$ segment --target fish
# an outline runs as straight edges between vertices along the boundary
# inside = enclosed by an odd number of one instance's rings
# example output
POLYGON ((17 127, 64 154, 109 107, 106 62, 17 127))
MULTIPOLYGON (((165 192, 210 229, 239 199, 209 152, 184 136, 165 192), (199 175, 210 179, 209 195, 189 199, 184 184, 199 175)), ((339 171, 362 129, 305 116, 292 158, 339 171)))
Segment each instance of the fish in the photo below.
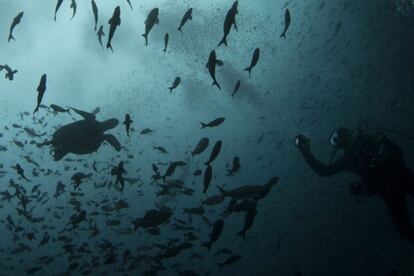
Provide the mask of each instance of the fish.
POLYGON ((255 217, 257 213, 256 207, 257 205, 257 201, 255 200, 249 200, 245 217, 244 225, 243 229, 239 232, 237 234, 241 236, 242 236, 243 239, 245 239, 246 232, 251 228, 254 222, 255 217))
POLYGON ((92 175, 93 174, 87 174, 80 172, 76 172, 76 173, 72 175, 71 179, 73 182, 76 190, 78 188, 81 183, 84 179, 89 178, 89 180, 92 175))
POLYGON ((147 128, 145 129, 143 129, 140 133, 141 135, 150 134, 150 133, 154 132, 154 130, 147 128))
POLYGON ((99 42, 102 48, 103 48, 102 39, 103 36, 105 36, 105 33, 103 31, 103 25, 101 25, 97 33, 98 39, 99 42))
POLYGON ((338 22, 337 23, 335 27, 335 31, 332 37, 336 37, 338 34, 342 27, 342 22, 340 21, 338 22))
POLYGON ((239 79, 236 83, 235 87, 232 94, 232 97, 234 97, 234 96, 239 89, 240 88, 241 82, 239 79))
POLYGON ((179 30, 182 34, 182 28, 188 20, 192 20, 192 14, 193 8, 189 8, 186 12, 182 18, 182 19, 178 28, 178 32, 179 30))
POLYGON ((217 157, 220 152, 222 145, 222 141, 220 140, 218 141, 217 141, 213 148, 212 152, 211 152, 209 160, 206 163, 205 161, 205 165, 209 166, 217 157))
POLYGON ((49 234, 47 233, 49 232, 45 232, 42 239, 39 244, 38 246, 40 247, 47 244, 49 242, 50 238, 49 234))
POLYGON ((122 221, 115 219, 111 219, 109 220, 108 220, 105 222, 107 226, 116 226, 122 223, 120 222, 122 221))
POLYGON ((127 2, 129 5, 131 9, 132 11, 133 9, 133 8, 131 4, 130 0, 127 0, 127 2))
POLYGON ((220 220, 216 220, 213 224, 213 228, 210 234, 210 238, 209 242, 205 243, 201 246, 206 247, 210 252, 212 244, 218 240, 223 230, 224 226, 224 220, 222 219, 218 219, 220 220))
POLYGON ((159 24, 159 17, 158 19, 159 9, 157 8, 153 8, 155 9, 152 9, 147 17, 146 21, 144 22, 145 26, 145 33, 142 35, 145 39, 145 44, 147 47, 148 43, 148 35, 155 24, 159 24))
POLYGON ((98 14, 98 9, 95 1, 93 0, 91 2, 91 4, 94 17, 95 24, 94 29, 95 32, 97 30, 98 14))
POLYGON ((227 48, 227 36, 228 36, 233 25, 237 32, 237 30, 238 30, 236 22, 236 16, 238 13, 238 1, 235 1, 232 6, 228 11, 224 22, 223 29, 224 34, 222 39, 219 43, 218 46, 222 45, 223 43, 227 48))
POLYGON ((8 40, 9 43, 11 39, 15 41, 15 39, 13 35, 13 31, 16 26, 20 23, 22 18, 24 14, 23 10, 22 12, 21 12, 14 18, 10 27, 9 35, 8 40))
POLYGON ((55 8, 54 19, 55 22, 56 20, 56 16, 59 9, 63 1, 64 0, 58 0, 55 8))
POLYGON ((118 166, 113 168, 111 172, 111 175, 115 175, 116 177, 116 183, 114 184, 119 184, 121 185, 120 190, 122 195, 123 189, 124 191, 125 181, 123 177, 123 174, 127 173, 126 172, 124 168, 123 162, 121 161, 118 165, 118 166))
POLYGON ((65 192, 65 188, 66 186, 60 181, 59 180, 56 186, 55 192, 56 193, 52 196, 57 199, 57 198, 65 192))
POLYGON ((129 114, 126 114, 125 117, 125 121, 122 123, 124 124, 126 128, 127 136, 130 137, 130 132, 129 134, 130 129, 130 126, 133 121, 132 122, 131 118, 129 114))
POLYGON ((37 105, 33 113, 36 113, 39 109, 40 104, 41 104, 44 94, 46 90, 46 86, 47 76, 46 74, 43 74, 41 78, 40 82, 37 88, 38 95, 37 100, 37 105))
POLYGON ((163 50, 164 54, 166 53, 169 41, 169 34, 167 33, 165 33, 164 40, 164 44, 165 46, 163 50))
POLYGON ((209 57, 208 62, 206 65, 206 69, 207 68, 209 72, 211 77, 212 77, 213 81, 212 85, 214 86, 214 85, 218 87, 219 90, 221 90, 221 88, 219 84, 216 79, 216 65, 220 66, 223 65, 223 62, 219 60, 217 60, 215 51, 213 49, 210 53, 209 57))
POLYGON ((201 129, 208 127, 215 127, 221 125, 225 120, 225 118, 224 117, 220 117, 216 119, 206 124, 207 123, 200 122, 201 126, 201 129))
MULTIPOLYGON (((163 252, 165 253, 160 254, 155 258, 157 261, 158 262, 163 259, 165 258, 169 258, 176 257, 182 250, 190 248, 193 246, 191 243, 185 242, 177 246, 170 246, 163 252)), ((148 275, 155 275, 152 273, 148 275)))
POLYGON ((241 167, 240 162, 240 160, 238 156, 237 156, 233 158, 233 164, 231 169, 229 171, 228 169, 228 174, 226 175, 231 176, 235 174, 235 173, 239 171, 241 167))
POLYGON ((291 21, 291 15, 289 9, 286 9, 285 14, 285 26, 283 31, 281 35, 280 36, 281 39, 282 37, 286 39, 286 33, 290 25, 291 21))
POLYGON ((71 222, 70 222, 73 226, 74 227, 76 226, 86 219, 87 214, 85 210, 81 210, 78 214, 73 215, 71 218, 71 222))
POLYGON ((22 244, 19 244, 19 246, 15 248, 12 250, 11 250, 10 254, 14 255, 22 253, 26 251, 29 251, 30 253, 31 249, 27 246, 22 244))
POLYGON ((19 165, 21 164, 17 164, 13 167, 11 168, 14 168, 16 170, 17 174, 23 178, 25 180, 29 182, 31 182, 25 177, 24 173, 24 169, 19 165))
POLYGON ((22 148, 24 148, 24 144, 22 142, 15 140, 13 140, 13 143, 19 147, 22 148))
POLYGON ((137 218, 132 221, 131 221, 134 227, 134 231, 135 231, 139 228, 152 228, 162 224, 169 220, 172 215, 173 214, 171 209, 167 207, 162 207, 159 209, 153 209, 146 211, 144 217, 142 218, 137 218))
POLYGON ((5 64, 4 66, 2 65, 0 65, 0 70, 1 72, 4 68, 6 71, 6 73, 5 78, 10 80, 11 82, 14 78, 14 74, 15 74, 19 71, 17 70, 12 70, 9 65, 5 64))
POLYGON ((209 206, 216 205, 222 203, 224 201, 225 197, 224 197, 220 194, 218 195, 216 195, 209 197, 203 201, 202 200, 202 204, 209 206))
POLYGON ((110 48, 112 52, 113 50, 111 43, 112 40, 117 26, 120 26, 121 22, 120 14, 121 14, 120 8, 118 5, 115 9, 111 18, 108 22, 108 23, 110 26, 108 41, 106 47, 107 49, 110 48))
POLYGON ((202 153, 209 145, 209 139, 205 137, 204 137, 202 138, 201 138, 194 149, 191 153, 193 157, 202 153))
POLYGON ((213 255, 214 257, 219 255, 222 254, 231 254, 232 252, 232 251, 226 248, 225 248, 223 249, 222 249, 218 251, 213 255))
POLYGON ((42 269, 42 267, 40 266, 36 266, 26 269, 26 273, 29 274, 33 274, 42 269))
POLYGON ((77 8, 77 4, 75 0, 71 0, 71 3, 70 8, 74 9, 73 10, 73 14, 71 18, 72 20, 76 14, 77 8))
POLYGON ((204 186, 203 193, 206 193, 208 188, 210 185, 212 178, 212 167, 209 165, 208 165, 205 171, 204 176, 204 183, 203 181, 204 186))
POLYGON ((220 269, 224 267, 225 266, 227 266, 234 263, 238 261, 242 258, 242 255, 236 254, 229 256, 224 262, 220 263, 218 263, 220 269))
POLYGON ((180 77, 176 77, 171 87, 167 88, 170 90, 170 93, 175 89, 177 88, 181 81, 180 77))
POLYGON ((161 153, 166 154, 167 152, 167 151, 164 147, 160 146, 153 146, 153 149, 156 150, 160 151, 161 153))
POLYGON ((193 175, 196 176, 197 176, 201 175, 202 171, 200 169, 196 169, 198 170, 194 171, 193 175))
POLYGON ((115 204, 114 209, 115 211, 119 212, 119 210, 129 208, 129 204, 126 202, 122 200, 120 200, 115 204))
POLYGON ((160 228, 158 227, 154 227, 152 228, 146 229, 147 232, 152 235, 160 235, 161 233, 160 228))
POLYGON ((250 66, 244 69, 244 71, 248 71, 250 77, 251 71, 257 64, 260 56, 260 49, 258 48, 257 47, 254 51, 251 62, 250 66))
POLYGON ((28 134, 33 137, 41 137, 47 134, 46 132, 45 132, 41 134, 36 133, 33 129, 26 127, 24 127, 24 131, 28 134))
POLYGON ((54 114, 57 114, 58 112, 63 113, 69 113, 70 115, 70 109, 64 109, 64 108, 60 106, 55 104, 51 104, 49 107, 52 109, 54 114))
POLYGON ((168 177, 172 175, 175 171, 176 168, 180 166, 185 166, 186 164, 185 162, 181 161, 174 161, 176 162, 171 162, 168 168, 167 168, 166 172, 162 177, 163 181, 165 181, 166 177, 168 177))
POLYGON ((155 174, 159 175, 160 173, 159 172, 159 168, 154 164, 152 164, 152 169, 155 174))

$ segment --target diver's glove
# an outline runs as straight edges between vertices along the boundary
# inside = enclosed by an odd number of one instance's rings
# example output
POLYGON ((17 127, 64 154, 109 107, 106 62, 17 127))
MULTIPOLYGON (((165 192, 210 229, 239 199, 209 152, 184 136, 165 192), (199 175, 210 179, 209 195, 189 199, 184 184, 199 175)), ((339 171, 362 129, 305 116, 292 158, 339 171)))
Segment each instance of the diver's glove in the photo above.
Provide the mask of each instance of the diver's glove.
POLYGON ((310 138, 307 137, 301 134, 300 134, 296 136, 295 140, 295 144, 296 146, 302 154, 307 153, 309 153, 311 149, 310 144, 310 138))

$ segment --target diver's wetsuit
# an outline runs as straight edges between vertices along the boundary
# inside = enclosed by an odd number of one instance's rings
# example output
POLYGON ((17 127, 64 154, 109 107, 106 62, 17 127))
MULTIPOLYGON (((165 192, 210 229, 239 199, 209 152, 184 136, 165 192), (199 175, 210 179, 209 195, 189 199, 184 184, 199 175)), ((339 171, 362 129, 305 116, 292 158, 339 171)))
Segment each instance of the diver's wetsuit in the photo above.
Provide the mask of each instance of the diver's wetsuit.
POLYGON ((370 194, 380 195, 383 199, 389 211, 393 221, 403 238, 414 241, 414 229, 411 223, 405 197, 406 193, 414 198, 414 176, 411 170, 405 166, 401 149, 395 144, 380 133, 361 133, 356 137, 352 147, 348 150, 337 160, 328 165, 322 163, 315 158, 309 149, 302 149, 301 151, 305 159, 315 173, 321 176, 330 176, 338 173, 342 171, 349 171, 358 175, 370 194))

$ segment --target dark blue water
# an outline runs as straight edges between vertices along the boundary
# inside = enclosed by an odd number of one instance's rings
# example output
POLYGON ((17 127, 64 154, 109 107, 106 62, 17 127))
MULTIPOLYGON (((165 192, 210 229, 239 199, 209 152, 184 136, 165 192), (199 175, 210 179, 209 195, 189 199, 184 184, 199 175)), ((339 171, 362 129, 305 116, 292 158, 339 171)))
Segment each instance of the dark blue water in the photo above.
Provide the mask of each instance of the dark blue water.
MULTIPOLYGON (((75 17, 69 0, 63 1, 54 20, 56 1, 4 1, 0 2, 0 65, 8 65, 15 72, 13 80, 0 78, 0 147, 0 218, 1 222, 0 275, 304 275, 412 275, 414 254, 412 243, 400 236, 380 196, 372 196, 360 201, 349 193, 348 184, 359 179, 356 175, 344 172, 331 177, 320 177, 309 168, 294 144, 295 136, 301 132, 311 139, 312 151, 318 159, 328 163, 332 153, 328 137, 339 125, 354 130, 364 123, 370 128, 386 128, 414 137, 413 10, 411 1, 377 0, 239 1, 236 18, 238 30, 232 28, 227 38, 228 46, 217 46, 223 36, 223 24, 233 1, 131 1, 132 10, 127 1, 95 1, 98 8, 98 27, 103 26, 103 48, 99 43, 90 1, 77 0, 75 17), (106 141, 93 153, 83 155, 69 154, 55 162, 49 146, 37 147, 61 127, 84 119, 73 111, 53 114, 50 104, 91 112, 99 106, 95 124, 115 117, 120 124, 104 133, 114 135, 122 146, 118 152, 106 141), (243 228, 247 211, 225 213, 231 200, 228 196, 221 203, 210 206, 202 203, 206 198, 220 194, 218 185, 227 191, 246 185, 264 185, 275 176, 279 179, 266 196, 256 201, 252 192, 247 196, 256 216, 244 239, 238 234, 243 228), (217 141, 222 141, 222 148, 212 164, 212 180, 205 194, 203 184, 209 158, 217 141), (109 20, 119 4, 121 20, 112 40, 113 52, 106 47, 110 30, 109 20), (213 81, 206 64, 212 49, 224 66, 215 66, 216 79, 222 89, 211 85, 213 81), (159 22, 150 30, 147 47, 144 38, 146 16, 157 6, 159 22), (209 241, 214 222, 224 220, 223 229, 210 251, 201 245, 209 241), (37 101, 40 80, 43 74, 47 75, 46 87, 39 111, 33 114, 37 101), (111 170, 123 161, 125 185, 123 192, 111 170), (202 137, 209 138, 209 147, 202 153, 193 157, 191 153, 202 137), (183 162, 164 181, 153 171, 153 163, 163 177, 172 162, 183 162), (256 47, 260 49, 260 57, 250 76, 244 69, 249 66, 256 47), (193 7, 192 19, 186 22, 181 33, 177 30, 184 13, 193 7), (221 125, 201 129, 200 122, 207 123, 219 117, 226 118, 221 125), (132 221, 146 216, 151 226, 135 229, 132 221), (24 15, 12 31, 14 39, 8 40, 12 20, 23 10, 24 15), (280 36, 284 29, 286 8, 290 11, 291 21, 284 38, 280 36), (133 120, 128 138, 123 122, 127 112, 133 120), (237 155, 241 168, 232 176, 227 175, 237 155), (71 177, 78 172, 88 175, 77 187, 71 177), (161 210, 169 210, 165 219, 158 223, 154 217, 161 210), (168 89, 178 76, 182 81, 171 94, 168 89), (195 208, 204 214, 188 215, 183 208, 195 208), (27 181, 16 172, 16 163, 22 167, 27 181), (164 55, 164 34, 169 33, 168 47, 164 55), (61 195, 55 196, 57 185, 66 187, 61 195), (42 137, 32 137, 24 128, 32 129, 42 137), (241 84, 236 94, 231 96, 238 79, 241 84), (234 262, 222 268, 218 265, 227 260, 234 262), (394 270, 400 274, 387 274, 394 270)), ((407 167, 414 167, 413 140, 388 131, 386 136, 403 150, 407 167)), ((94 138, 85 127, 64 133, 67 144, 80 139, 82 145, 94 138)), ((413 215, 412 198, 406 198, 413 215)))

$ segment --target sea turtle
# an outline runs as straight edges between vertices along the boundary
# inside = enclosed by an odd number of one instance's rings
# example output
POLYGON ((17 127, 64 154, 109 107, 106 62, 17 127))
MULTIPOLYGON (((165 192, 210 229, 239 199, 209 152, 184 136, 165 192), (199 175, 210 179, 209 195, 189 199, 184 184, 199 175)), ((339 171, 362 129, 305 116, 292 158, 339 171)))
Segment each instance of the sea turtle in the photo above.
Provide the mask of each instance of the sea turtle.
POLYGON ((45 145, 50 145, 52 149, 55 162, 61 160, 67 153, 71 153, 80 155, 93 153, 98 150, 98 149, 104 140, 114 147, 116 151, 120 151, 121 146, 118 140, 112 135, 108 134, 104 134, 104 132, 117 126, 119 122, 118 120, 114 118, 101 122, 97 121, 94 115, 90 113, 72 108, 71 109, 73 110, 85 119, 78 121, 60 127, 52 136, 52 140, 43 142, 37 146, 41 147, 45 145))

